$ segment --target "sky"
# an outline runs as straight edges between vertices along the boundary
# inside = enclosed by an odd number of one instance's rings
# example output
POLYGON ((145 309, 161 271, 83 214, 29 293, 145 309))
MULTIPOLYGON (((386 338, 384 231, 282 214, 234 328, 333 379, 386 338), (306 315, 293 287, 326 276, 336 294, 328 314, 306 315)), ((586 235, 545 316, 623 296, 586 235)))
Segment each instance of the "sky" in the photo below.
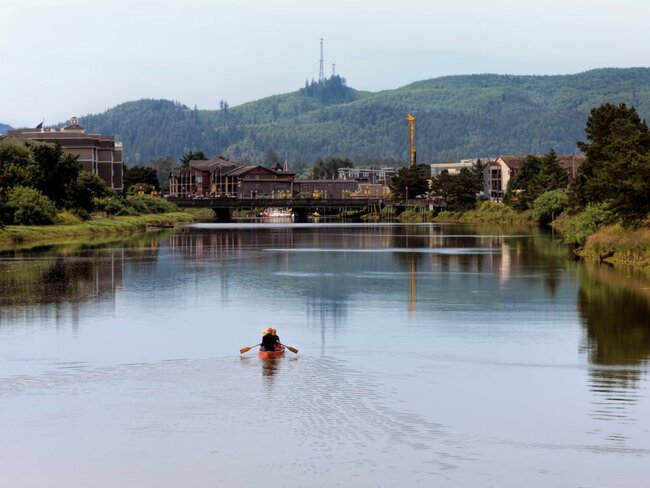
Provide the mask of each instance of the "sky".
POLYGON ((448 75, 482 73, 515 74, 570 74, 596 68, 649 66, 650 30, 647 26, 650 4, 647 0, 318 0, 2 0, 0 10, 0 122, 16 127, 32 127, 44 120, 46 126, 67 121, 70 117, 102 112, 121 103, 144 98, 164 98, 202 109, 216 109, 224 99, 231 107, 273 95, 294 91, 319 74, 320 41, 323 37, 325 75, 331 75, 333 63, 337 74, 345 78, 349 87, 372 92, 397 88, 416 81, 448 75))

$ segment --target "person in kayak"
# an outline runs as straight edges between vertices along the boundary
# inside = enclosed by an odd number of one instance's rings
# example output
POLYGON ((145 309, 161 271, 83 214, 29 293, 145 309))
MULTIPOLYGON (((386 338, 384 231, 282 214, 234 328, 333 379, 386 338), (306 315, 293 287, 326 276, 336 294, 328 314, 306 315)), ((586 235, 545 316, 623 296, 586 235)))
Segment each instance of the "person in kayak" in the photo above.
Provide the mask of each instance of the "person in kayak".
POLYGON ((282 345, 278 336, 276 329, 270 327, 262 331, 263 335, 261 345, 261 350, 266 351, 276 351, 282 349, 282 345))

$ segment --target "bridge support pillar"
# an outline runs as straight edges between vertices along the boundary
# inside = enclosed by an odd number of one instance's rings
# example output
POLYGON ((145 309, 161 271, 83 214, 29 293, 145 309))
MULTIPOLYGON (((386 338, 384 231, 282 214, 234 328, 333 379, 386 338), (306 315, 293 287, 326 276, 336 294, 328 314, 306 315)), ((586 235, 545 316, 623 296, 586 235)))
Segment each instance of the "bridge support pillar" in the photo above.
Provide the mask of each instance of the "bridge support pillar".
POLYGON ((294 208, 293 210, 295 217, 294 216, 294 221, 298 223, 304 223, 308 222, 308 209, 306 208, 294 208))
POLYGON ((232 219, 231 210, 227 208, 213 208, 213 213, 214 211, 217 221, 220 222, 225 223, 232 222, 232 219))

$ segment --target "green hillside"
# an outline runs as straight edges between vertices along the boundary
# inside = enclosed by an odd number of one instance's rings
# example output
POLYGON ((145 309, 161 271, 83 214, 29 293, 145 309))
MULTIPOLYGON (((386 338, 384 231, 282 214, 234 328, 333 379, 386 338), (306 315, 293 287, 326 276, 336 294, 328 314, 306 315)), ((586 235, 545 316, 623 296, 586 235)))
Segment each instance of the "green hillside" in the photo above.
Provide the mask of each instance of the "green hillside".
POLYGON ((416 146, 419 163, 503 154, 543 153, 553 148, 559 153, 576 152, 576 141, 584 137, 583 131, 590 109, 605 102, 633 104, 644 118, 650 113, 650 68, 600 69, 574 75, 542 76, 477 75, 443 77, 414 83, 398 89, 373 93, 356 91, 345 86, 344 80, 334 77, 323 84, 307 86, 297 91, 215 111, 194 110, 176 102, 161 100, 143 100, 121 104, 101 114, 83 117, 80 123, 90 131, 114 135, 124 143, 128 164, 141 164, 155 158, 170 156, 176 158, 189 149, 201 149, 208 155, 222 154, 233 158, 263 163, 269 149, 292 162, 300 161, 308 163, 331 156, 345 156, 357 162, 387 160, 403 163, 407 160, 408 130, 405 115, 410 112, 416 116, 416 146))

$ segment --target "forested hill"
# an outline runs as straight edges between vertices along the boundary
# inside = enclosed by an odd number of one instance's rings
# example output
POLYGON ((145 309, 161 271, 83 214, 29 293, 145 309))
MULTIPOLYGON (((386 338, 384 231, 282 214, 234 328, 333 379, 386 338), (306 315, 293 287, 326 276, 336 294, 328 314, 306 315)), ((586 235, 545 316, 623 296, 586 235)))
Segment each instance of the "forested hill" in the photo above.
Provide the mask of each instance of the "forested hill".
POLYGON ((405 163, 408 151, 408 127, 404 117, 410 112, 416 116, 416 144, 418 163, 505 154, 545 153, 552 147, 559 153, 577 152, 576 141, 584 138, 584 128, 590 109, 605 102, 633 104, 644 118, 650 114, 650 68, 626 69, 600 69, 574 75, 542 76, 478 75, 443 77, 414 83, 398 89, 373 93, 356 91, 345 86, 344 80, 334 76, 323 84, 309 85, 295 92, 275 96, 233 107, 222 103, 220 110, 195 110, 175 102, 163 100, 146 100, 124 103, 101 114, 82 117, 80 123, 90 131, 113 135, 124 143, 128 164, 143 164, 152 159, 168 156, 177 158, 187 150, 202 150, 208 156, 218 154, 262 164, 272 153, 292 163, 301 162, 310 164, 320 157, 345 156, 356 162, 387 160, 405 163))

